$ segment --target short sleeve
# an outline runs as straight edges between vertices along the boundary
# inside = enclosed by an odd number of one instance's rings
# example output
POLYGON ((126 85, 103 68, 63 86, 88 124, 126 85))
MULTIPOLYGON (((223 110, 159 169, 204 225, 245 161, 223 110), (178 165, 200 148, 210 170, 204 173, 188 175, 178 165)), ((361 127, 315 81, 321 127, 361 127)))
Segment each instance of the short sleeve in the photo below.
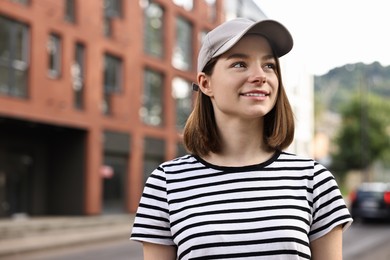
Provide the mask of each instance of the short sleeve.
POLYGON ((160 166, 158 169, 154 170, 146 182, 142 196, 136 214, 130 239, 133 240, 158 244, 169 245, 174 245, 170 229, 169 216, 166 187, 166 181, 163 169, 160 166))
POLYGON ((325 235, 337 226, 342 225, 344 231, 347 229, 353 221, 348 209, 342 196, 340 190, 334 177, 322 164, 315 163, 314 167, 313 202, 313 216, 311 228, 309 235, 310 241, 312 241, 325 235))

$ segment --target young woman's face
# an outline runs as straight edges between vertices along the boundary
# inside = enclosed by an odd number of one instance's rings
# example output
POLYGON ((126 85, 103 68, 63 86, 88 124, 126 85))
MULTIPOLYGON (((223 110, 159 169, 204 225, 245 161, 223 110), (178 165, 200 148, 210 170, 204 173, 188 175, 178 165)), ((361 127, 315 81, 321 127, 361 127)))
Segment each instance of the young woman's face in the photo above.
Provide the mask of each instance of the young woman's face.
POLYGON ((272 110, 275 104, 277 95, 279 82, 276 72, 276 62, 269 44, 265 38, 258 35, 247 35, 240 40, 235 46, 218 58, 211 76, 206 76, 208 88, 205 93, 210 96, 213 104, 215 115, 223 118, 230 117, 237 117, 245 119, 252 119, 262 117, 272 110))

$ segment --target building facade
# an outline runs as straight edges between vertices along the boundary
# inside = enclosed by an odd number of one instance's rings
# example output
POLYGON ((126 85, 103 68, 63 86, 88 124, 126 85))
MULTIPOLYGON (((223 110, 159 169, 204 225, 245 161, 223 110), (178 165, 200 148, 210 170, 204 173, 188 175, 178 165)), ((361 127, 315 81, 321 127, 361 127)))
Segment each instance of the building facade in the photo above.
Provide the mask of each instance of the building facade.
POLYGON ((34 215, 59 214, 98 214, 108 212, 133 212, 136 207, 147 175, 163 160, 171 159, 184 153, 180 133, 192 106, 191 82, 195 79, 196 67, 196 55, 203 34, 224 20, 222 0, 183 1, 161 0, 148 1, 102 0, 0 0, 0 217, 19 213, 34 215))
POLYGON ((211 29, 226 19, 233 18, 234 14, 254 19, 265 15, 250 1, 212 0, 0 0, 0 217, 6 217, 21 213, 29 215, 88 215, 127 212, 135 212, 147 176, 163 161, 185 154, 181 139, 181 132, 192 107, 191 82, 195 80, 197 54, 203 36, 211 29))

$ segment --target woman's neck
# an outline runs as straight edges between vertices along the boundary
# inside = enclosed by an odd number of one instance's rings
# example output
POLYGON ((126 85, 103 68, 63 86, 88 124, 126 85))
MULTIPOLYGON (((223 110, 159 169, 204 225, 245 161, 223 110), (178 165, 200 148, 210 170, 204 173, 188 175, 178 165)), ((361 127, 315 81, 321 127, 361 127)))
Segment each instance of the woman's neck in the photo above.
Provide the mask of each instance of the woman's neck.
POLYGON ((224 122, 220 124, 219 131, 221 142, 221 152, 217 153, 211 153, 203 158, 213 164, 223 166, 240 166, 257 164, 266 161, 271 158, 275 151, 271 149, 264 143, 262 122, 253 123, 256 121, 254 119, 251 123, 239 122, 224 122))

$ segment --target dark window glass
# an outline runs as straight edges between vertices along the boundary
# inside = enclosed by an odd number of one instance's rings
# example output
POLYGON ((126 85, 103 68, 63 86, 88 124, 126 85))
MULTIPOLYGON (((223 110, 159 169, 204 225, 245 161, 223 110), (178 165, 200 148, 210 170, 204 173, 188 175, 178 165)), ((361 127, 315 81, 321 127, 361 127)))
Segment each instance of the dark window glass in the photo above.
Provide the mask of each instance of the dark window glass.
POLYGON ((104 0, 104 16, 107 17, 111 18, 118 17, 122 17, 122 12, 121 14, 122 6, 122 1, 120 0, 104 0))
POLYGON ((109 37, 112 35, 112 28, 111 19, 106 17, 104 17, 103 24, 103 30, 104 36, 109 37))
POLYGON ((69 22, 74 23, 76 19, 75 14, 76 11, 75 6, 75 0, 65 0, 65 20, 69 22))
POLYGON ((103 201, 102 206, 103 213, 124 213, 125 207, 125 199, 127 191, 127 187, 126 182, 128 170, 129 162, 128 160, 130 148, 130 143, 131 139, 129 135, 125 133, 108 131, 104 131, 103 145, 104 153, 104 164, 101 168, 101 173, 103 185, 102 189, 103 201))
POLYGON ((110 114, 112 109, 111 100, 111 94, 117 93, 121 91, 122 79, 122 60, 112 55, 106 54, 104 62, 104 89, 103 112, 105 114, 110 114))
POLYGON ((179 129, 183 129, 188 117, 191 112, 192 108, 192 93, 191 86, 190 82, 178 77, 177 77, 173 79, 172 84, 172 94, 175 101, 176 107, 176 127, 179 129))
POLYGON ((61 73, 61 39, 58 35, 54 34, 50 34, 49 39, 47 46, 48 56, 49 59, 48 64, 49 64, 48 71, 49 76, 53 78, 57 78, 60 77, 61 73))
POLYGON ((114 18, 118 18, 122 17, 122 1, 120 0, 103 0, 104 15, 104 19, 103 31, 104 35, 108 37, 112 36, 112 19, 114 18))
POLYGON ((185 71, 191 70, 192 66, 192 27, 190 23, 186 20, 184 18, 178 17, 176 21, 176 37, 175 44, 173 52, 172 63, 175 68, 182 70, 187 70, 185 71))
POLYGON ((28 5, 29 4, 29 0, 11 0, 11 2, 19 3, 24 5, 28 5))
POLYGON ((74 92, 74 106, 78 109, 82 109, 84 106, 83 97, 84 99, 84 72, 85 68, 84 64, 85 60, 85 48, 83 44, 77 43, 75 47, 75 55, 71 70, 72 78, 72 85, 74 92))
POLYGON ((163 30, 164 12, 161 6, 154 3, 150 3, 145 7, 144 12, 144 52, 157 57, 162 58, 164 54, 164 40, 163 35, 164 31, 163 30))
POLYGON ((18 97, 27 97, 28 68, 29 36, 29 30, 27 26, 21 23, 0 16, 0 94, 3 94, 18 97))
POLYGON ((159 126, 163 125, 163 75, 160 73, 152 70, 146 69, 144 72, 144 83, 143 100, 142 107, 140 113, 141 118, 144 123, 150 125, 155 126, 159 126))
POLYGON ((165 143, 163 140, 152 138, 145 138, 144 143, 144 161, 143 159, 144 165, 144 181, 147 181, 146 180, 152 172, 154 170, 165 160, 165 143))

